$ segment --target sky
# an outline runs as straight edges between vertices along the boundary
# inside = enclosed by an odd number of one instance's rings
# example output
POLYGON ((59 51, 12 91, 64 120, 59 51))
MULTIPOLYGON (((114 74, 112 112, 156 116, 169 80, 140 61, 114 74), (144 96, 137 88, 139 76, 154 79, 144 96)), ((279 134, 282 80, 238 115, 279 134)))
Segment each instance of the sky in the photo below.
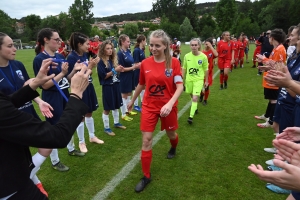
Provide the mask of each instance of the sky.
MULTIPOLYGON (((1 4, 0 9, 6 13, 12 18, 21 19, 19 18, 25 17, 31 14, 39 15, 42 18, 52 15, 57 15, 61 12, 68 12, 69 7, 74 3, 74 0, 53 0, 49 1, 43 0, 1 0, 1 4)), ((102 17, 121 14, 142 12, 151 10, 153 1, 149 0, 125 0, 121 1, 101 0, 94 0, 93 3, 94 6, 92 10, 94 17, 102 17)), ((196 3, 216 2, 219 0, 196 0, 196 3)))

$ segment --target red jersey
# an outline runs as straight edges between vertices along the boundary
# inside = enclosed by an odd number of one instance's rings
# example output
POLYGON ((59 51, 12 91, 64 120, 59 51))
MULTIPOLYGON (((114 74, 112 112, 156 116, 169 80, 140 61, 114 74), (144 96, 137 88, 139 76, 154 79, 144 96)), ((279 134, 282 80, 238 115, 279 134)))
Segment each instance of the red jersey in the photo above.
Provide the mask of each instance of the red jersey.
MULTIPOLYGON (((156 63, 153 56, 142 61, 140 69, 140 73, 139 84, 141 85, 145 85, 145 91, 144 98, 142 103, 143 109, 154 111, 158 111, 171 99, 174 94, 176 90, 176 83, 182 83, 182 77, 180 64, 177 58, 172 57, 172 65, 168 73, 164 63, 166 62, 156 63)), ((173 107, 177 106, 178 102, 177 100, 173 107)))
POLYGON ((227 59, 227 60, 231 60, 232 58, 232 51, 234 47, 233 48, 233 43, 231 41, 227 42, 223 41, 225 40, 220 40, 217 46, 218 55, 220 55, 217 57, 227 59))
POLYGON ((89 46, 88 51, 91 52, 92 52, 93 41, 91 39, 89 42, 89 46))
POLYGON ((94 54, 98 54, 99 49, 101 44, 101 42, 99 41, 97 42, 95 41, 91 43, 92 47, 91 45, 92 49, 92 51, 94 54))
POLYGON ((215 55, 214 55, 212 50, 208 50, 208 51, 203 50, 202 52, 206 55, 208 59, 209 67, 208 66, 209 70, 212 70, 214 65, 213 59, 216 58, 215 55))
POLYGON ((240 45, 239 41, 236 41, 233 43, 234 47, 234 51, 235 57, 239 57, 238 56, 240 45))

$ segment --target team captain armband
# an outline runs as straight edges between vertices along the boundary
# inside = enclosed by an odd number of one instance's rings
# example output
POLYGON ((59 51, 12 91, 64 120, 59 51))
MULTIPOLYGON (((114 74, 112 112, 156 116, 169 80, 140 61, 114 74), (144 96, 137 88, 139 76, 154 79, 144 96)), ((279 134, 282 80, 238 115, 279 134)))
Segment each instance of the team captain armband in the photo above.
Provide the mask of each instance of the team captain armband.
POLYGON ((174 76, 174 83, 176 84, 183 83, 183 81, 182 76, 178 75, 174 76))

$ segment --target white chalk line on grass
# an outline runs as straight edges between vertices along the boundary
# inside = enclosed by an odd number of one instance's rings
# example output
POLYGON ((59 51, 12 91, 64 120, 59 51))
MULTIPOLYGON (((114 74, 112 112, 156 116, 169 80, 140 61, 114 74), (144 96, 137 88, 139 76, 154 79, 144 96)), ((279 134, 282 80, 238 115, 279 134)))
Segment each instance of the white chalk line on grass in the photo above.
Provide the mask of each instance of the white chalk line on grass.
MULTIPOLYGON (((140 153, 142 152, 138 152, 120 171, 120 172, 113 177, 105 186, 105 187, 94 196, 93 200, 102 200, 106 198, 110 193, 114 191, 114 190, 128 175, 140 161, 140 153)), ((179 111, 178 115, 178 119, 188 110, 191 105, 191 101, 190 101, 179 111)), ((159 133, 154 136, 152 146, 153 146, 161 139, 165 132, 166 131, 160 131, 159 133)), ((213 79, 217 76, 220 71, 219 69, 213 76, 213 79)))

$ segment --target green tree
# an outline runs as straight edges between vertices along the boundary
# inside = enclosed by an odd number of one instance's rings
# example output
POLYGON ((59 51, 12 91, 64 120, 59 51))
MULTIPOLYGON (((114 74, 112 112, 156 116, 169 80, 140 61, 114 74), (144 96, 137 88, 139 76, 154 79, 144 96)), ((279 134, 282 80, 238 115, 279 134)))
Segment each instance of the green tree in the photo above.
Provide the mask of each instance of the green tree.
POLYGON ((160 17, 164 15, 165 16, 171 21, 173 22, 177 22, 178 20, 178 15, 177 0, 157 0, 156 2, 152 3, 152 10, 150 11, 153 11, 155 15, 160 17))
POLYGON ((214 30, 211 26, 205 25, 202 29, 200 36, 201 40, 204 40, 210 37, 214 36, 214 30))
POLYGON ((176 23, 171 23, 167 17, 163 16, 161 20, 160 27, 163 30, 172 38, 176 37, 180 39, 179 36, 180 36, 180 32, 179 29, 180 25, 176 23))
POLYGON ((209 35, 212 36, 215 29, 216 29, 217 25, 215 21, 210 14, 204 14, 198 21, 198 23, 195 29, 197 33, 197 34, 201 36, 201 38, 208 38, 205 36, 209 35), (212 32, 208 33, 208 30, 212 32), (209 28, 209 29, 206 28, 210 27, 209 28))
POLYGON ((16 36, 15 23, 15 21, 8 16, 8 14, 1 10, 0 11, 0 28, 1 32, 3 32, 7 34, 11 37, 14 38, 12 37, 16 36))
POLYGON ((196 7, 196 0, 179 0, 178 7, 177 7, 179 10, 179 15, 177 15, 178 17, 179 22, 181 22, 187 17, 189 19, 192 26, 194 28, 196 27, 198 18, 198 15, 196 7))
POLYGON ((261 32, 260 28, 257 22, 254 22, 252 23, 250 18, 247 17, 239 21, 236 27, 235 34, 237 36, 239 36, 241 32, 244 32, 248 37, 251 36, 258 36, 261 32))
POLYGON ((129 23, 124 25, 124 30, 121 32, 129 36, 129 38, 134 39, 136 38, 138 33, 139 33, 138 26, 138 25, 133 23, 129 23))
POLYGON ((215 13, 216 21, 221 31, 229 31, 232 27, 232 22, 234 18, 235 20, 237 13, 237 7, 235 1, 236 0, 220 0, 217 4, 215 9, 215 13))
POLYGON ((93 19, 93 12, 92 14, 91 10, 93 7, 93 2, 89 0, 75 0, 73 4, 69 7, 69 15, 70 19, 68 22, 68 32, 69 36, 72 32, 80 32, 87 35, 90 35, 91 28, 90 24, 94 22, 93 19))
POLYGON ((35 40, 36 40, 38 31, 39 31, 41 23, 41 19, 40 16, 32 14, 27 16, 26 15, 25 22, 26 23, 25 28, 24 35, 26 35, 30 41, 35 40))
POLYGON ((191 38, 196 36, 196 35, 195 31, 194 31, 189 19, 186 17, 183 22, 180 26, 179 28, 181 35, 181 40, 186 41, 190 40, 191 38))

